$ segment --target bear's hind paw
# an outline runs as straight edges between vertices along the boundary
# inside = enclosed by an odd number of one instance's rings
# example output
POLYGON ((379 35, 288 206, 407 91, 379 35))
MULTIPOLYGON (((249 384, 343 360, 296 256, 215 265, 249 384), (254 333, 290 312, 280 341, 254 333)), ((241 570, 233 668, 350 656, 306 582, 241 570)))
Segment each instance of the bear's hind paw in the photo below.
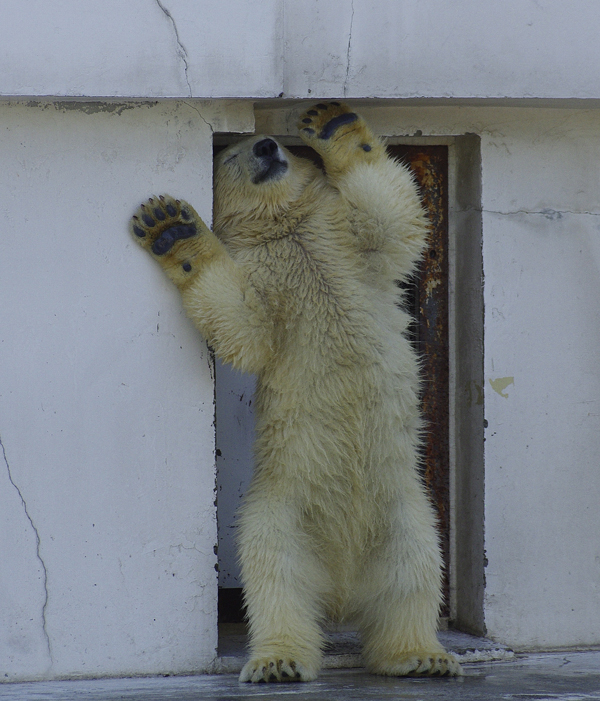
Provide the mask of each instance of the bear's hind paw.
POLYGON ((384 662, 370 665, 370 670, 377 674, 389 676, 459 676, 463 674, 461 666, 454 656, 446 652, 411 652, 395 656, 391 659, 384 662))
POLYGON ((239 677, 239 682, 250 682, 254 683, 263 682, 293 682, 312 681, 317 677, 316 671, 312 671, 306 666, 288 657, 265 656, 250 659, 244 666, 239 677))

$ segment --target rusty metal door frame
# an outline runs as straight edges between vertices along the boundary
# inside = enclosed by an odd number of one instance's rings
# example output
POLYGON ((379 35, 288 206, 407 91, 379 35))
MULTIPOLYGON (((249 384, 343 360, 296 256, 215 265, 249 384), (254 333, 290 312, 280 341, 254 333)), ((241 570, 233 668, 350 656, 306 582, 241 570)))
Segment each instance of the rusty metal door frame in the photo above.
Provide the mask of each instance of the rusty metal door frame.
POLYGON ((412 313, 416 321, 414 325, 414 342, 422 363, 421 409, 425 423, 425 437, 422 459, 424 479, 437 513, 442 553, 445 565, 443 581, 444 604, 441 613, 444 618, 450 617, 450 495, 449 396, 448 233, 448 145, 421 145, 391 144, 387 149, 393 156, 410 167, 418 183, 422 202, 429 219, 429 240, 417 275, 407 295, 412 305, 412 313))
POLYGON ((484 458, 483 445, 484 423, 483 384, 483 283, 480 138, 473 134, 446 137, 429 136, 407 137, 387 136, 388 146, 405 149, 425 185, 422 195, 426 206, 438 199, 437 209, 445 222, 434 216, 432 245, 426 255, 428 271, 421 279, 419 310, 421 331, 425 338, 422 349, 429 358, 429 372, 437 388, 425 388, 424 412, 434 430, 443 424, 438 441, 428 441, 428 471, 435 471, 435 465, 444 459, 444 432, 447 428, 448 482, 440 473, 427 475, 442 526, 448 525, 447 542, 442 542, 448 568, 447 595, 449 621, 457 628, 479 635, 485 634, 483 599, 485 583, 484 521, 484 458), (443 163, 434 164, 437 177, 430 173, 431 160, 419 162, 419 147, 435 152, 435 147, 445 147, 447 151, 447 192, 439 182, 439 170, 445 168, 443 163), (436 347, 442 350, 445 343, 447 352, 446 359, 436 357, 436 347), (440 251, 439 245, 446 246, 445 256, 432 265, 440 251), (447 424, 441 405, 445 402, 447 409, 447 424), (427 310, 422 307, 430 307, 429 327, 427 310))

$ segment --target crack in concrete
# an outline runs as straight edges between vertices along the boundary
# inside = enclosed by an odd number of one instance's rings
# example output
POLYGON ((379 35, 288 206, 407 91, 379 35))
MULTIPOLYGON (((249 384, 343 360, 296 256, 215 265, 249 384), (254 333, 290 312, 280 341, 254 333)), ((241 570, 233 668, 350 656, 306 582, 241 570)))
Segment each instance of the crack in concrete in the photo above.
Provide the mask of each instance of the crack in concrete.
POLYGON ((15 482, 13 478, 5 447, 0 435, 0 447, 6 467, 9 481, 17 493, 21 501, 25 515, 28 520, 35 535, 36 541, 36 555, 42 567, 43 577, 44 599, 41 612, 43 633, 45 638, 51 665, 53 664, 54 660, 51 647, 51 643, 47 628, 46 610, 49 601, 48 582, 48 574, 47 569, 41 554, 41 541, 38 529, 36 527, 29 512, 26 502, 20 489, 15 482))
POLYGON ((281 25, 282 29, 281 34, 281 83, 280 83, 282 90, 278 98, 283 98, 287 93, 288 84, 287 77, 287 39, 286 16, 285 10, 286 8, 286 0, 281 0, 280 7, 281 25))
POLYGON ((351 17, 350 22, 349 35, 347 47, 346 66, 346 74, 343 89, 343 96, 346 97, 348 88, 350 66, 351 48, 352 35, 354 18, 354 0, 352 0, 351 5, 351 17))
POLYGON ((205 118, 197 107, 191 103, 183 100, 183 104, 185 104, 192 109, 195 110, 203 122, 208 126, 211 131, 211 132, 214 136, 214 130, 212 124, 205 118))
POLYGON ((565 215, 575 215, 600 216, 600 212, 563 210, 555 210, 548 208, 539 211, 531 210, 502 211, 483 209, 481 211, 488 214, 496 214, 502 216, 531 215, 540 215, 552 221, 561 219, 565 215))
POLYGON ((184 75, 191 98, 193 93, 188 74, 189 68, 187 47, 181 41, 177 25, 173 16, 170 11, 166 8, 160 0, 156 0, 156 2, 159 7, 172 24, 178 48, 177 54, 184 64, 184 75))

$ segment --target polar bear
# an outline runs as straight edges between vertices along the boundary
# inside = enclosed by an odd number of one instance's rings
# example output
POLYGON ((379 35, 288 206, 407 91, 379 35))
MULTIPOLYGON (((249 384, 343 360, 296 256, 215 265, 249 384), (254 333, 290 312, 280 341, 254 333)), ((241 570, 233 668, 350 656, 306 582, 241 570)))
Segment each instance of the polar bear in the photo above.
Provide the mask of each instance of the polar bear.
POLYGON ((371 672, 384 675, 460 675, 460 664, 440 646, 436 634, 440 599, 441 560, 434 515, 418 471, 421 422, 419 411, 419 364, 406 335, 411 318, 402 310, 398 283, 411 278, 426 242, 427 224, 413 180, 407 169, 387 156, 385 148, 360 116, 339 101, 317 104, 299 117, 299 136, 323 158, 325 174, 308 160, 295 157, 272 138, 258 135, 229 147, 217 158, 214 188, 214 234, 188 203, 164 195, 152 198, 138 209, 129 226, 135 239, 153 255, 180 290, 186 311, 220 359, 257 376, 255 471, 241 514, 239 548, 250 635, 250 658, 241 671, 240 681, 306 681, 315 679, 321 663, 324 640, 322 625, 325 620, 354 621, 361 634, 365 664, 371 672))

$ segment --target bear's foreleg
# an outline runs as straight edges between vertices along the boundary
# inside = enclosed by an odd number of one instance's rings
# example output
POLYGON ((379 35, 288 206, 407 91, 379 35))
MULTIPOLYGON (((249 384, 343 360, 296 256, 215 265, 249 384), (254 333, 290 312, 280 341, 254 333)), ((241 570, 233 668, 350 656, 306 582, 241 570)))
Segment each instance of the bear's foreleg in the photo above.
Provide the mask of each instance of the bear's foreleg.
POLYGON ((309 681, 315 679, 321 664, 323 639, 320 624, 322 613, 320 603, 325 585, 325 573, 310 551, 306 536, 300 531, 295 506, 271 493, 258 495, 251 491, 241 512, 239 547, 250 634, 250 658, 243 668, 240 677, 241 682, 280 682, 309 681))
POLYGON ((320 154, 323 159, 328 178, 349 204, 348 214, 352 231, 359 245, 359 251, 372 259, 381 253, 374 266, 379 278, 404 280, 412 274, 426 244, 428 227, 414 179, 408 168, 388 156, 384 144, 372 132, 363 118, 342 102, 318 103, 303 114, 298 123, 299 133, 303 140, 320 154))
POLYGON ((219 357, 242 371, 258 373, 265 367, 272 351, 272 327, 262 301, 243 270, 235 263, 222 243, 208 228, 192 207, 187 202, 164 195, 152 198, 138 208, 130 223, 130 229, 136 241, 150 253, 180 290, 187 313, 219 357))

